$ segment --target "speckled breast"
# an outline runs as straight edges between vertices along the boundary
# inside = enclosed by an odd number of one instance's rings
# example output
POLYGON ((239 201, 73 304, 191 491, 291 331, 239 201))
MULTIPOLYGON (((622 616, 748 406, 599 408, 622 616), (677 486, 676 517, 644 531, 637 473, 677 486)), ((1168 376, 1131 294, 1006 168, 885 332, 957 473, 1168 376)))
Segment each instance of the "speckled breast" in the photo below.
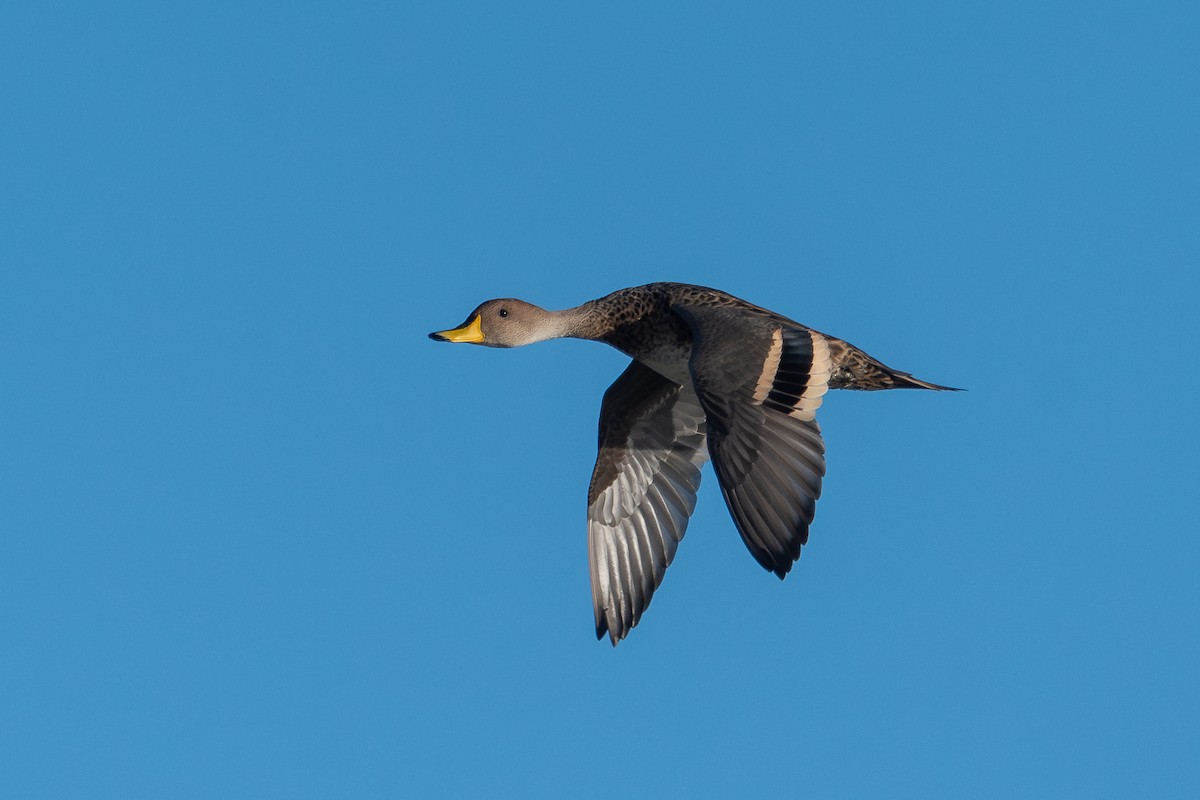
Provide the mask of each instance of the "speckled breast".
POLYGON ((688 365, 692 347, 692 336, 686 322, 663 302, 646 304, 643 315, 632 318, 617 325, 605 338, 605 342, 648 366, 671 380, 681 384, 690 381, 688 365))

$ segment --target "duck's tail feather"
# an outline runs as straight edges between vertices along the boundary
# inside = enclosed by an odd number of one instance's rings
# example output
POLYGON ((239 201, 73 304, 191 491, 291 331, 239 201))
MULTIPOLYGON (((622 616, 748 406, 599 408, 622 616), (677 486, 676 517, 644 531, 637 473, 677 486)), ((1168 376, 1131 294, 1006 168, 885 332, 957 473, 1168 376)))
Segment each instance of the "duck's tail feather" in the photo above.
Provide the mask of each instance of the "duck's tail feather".
POLYGON ((919 379, 908 373, 892 369, 856 347, 836 338, 827 336, 833 369, 829 381, 829 389, 879 390, 911 388, 944 391, 963 391, 958 388, 937 384, 919 379))

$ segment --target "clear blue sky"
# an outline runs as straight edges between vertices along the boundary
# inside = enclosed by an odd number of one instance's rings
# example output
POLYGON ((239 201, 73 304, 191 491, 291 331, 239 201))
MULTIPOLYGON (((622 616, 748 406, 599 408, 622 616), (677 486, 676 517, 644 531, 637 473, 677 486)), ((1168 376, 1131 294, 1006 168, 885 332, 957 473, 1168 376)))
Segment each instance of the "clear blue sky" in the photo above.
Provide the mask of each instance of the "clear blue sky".
POLYGON ((1192 3, 708 3, 334 4, 214 2, 192 9, 132 4, 8 3, 0 16, 0 797, 18 798, 599 797, 1200 797, 1200 541, 1195 520, 1200 262, 1200 14, 1192 3), (737 537, 709 470, 688 537, 644 621, 618 649, 593 639, 583 514, 600 397, 625 360, 601 345, 561 341, 510 352, 432 344, 424 334, 459 322, 480 299, 515 295, 556 309, 652 279, 712 284, 853 342, 892 365, 969 393, 830 394, 821 412, 830 467, 809 548, 785 583, 758 568, 737 537))

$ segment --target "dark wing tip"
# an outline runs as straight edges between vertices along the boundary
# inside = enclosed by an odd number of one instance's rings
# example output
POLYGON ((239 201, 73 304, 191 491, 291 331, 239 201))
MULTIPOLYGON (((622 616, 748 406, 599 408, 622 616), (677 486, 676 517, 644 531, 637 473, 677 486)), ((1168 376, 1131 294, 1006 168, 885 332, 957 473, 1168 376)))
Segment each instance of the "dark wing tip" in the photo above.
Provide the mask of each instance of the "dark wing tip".
MULTIPOLYGON (((782 553, 776 554, 760 548, 751 546, 744 536, 743 540, 755 561, 766 571, 775 575, 782 581, 788 575, 799 558, 799 553, 782 553)), ((735 516, 734 521, 736 526, 738 522, 735 516)), ((807 527, 804 531, 806 539, 807 527)))
POLYGON ((612 631, 608 627, 606 618, 602 615, 597 621, 595 628, 597 641, 603 640, 606 634, 609 636, 612 646, 616 647, 623 637, 618 635, 616 631, 612 631))

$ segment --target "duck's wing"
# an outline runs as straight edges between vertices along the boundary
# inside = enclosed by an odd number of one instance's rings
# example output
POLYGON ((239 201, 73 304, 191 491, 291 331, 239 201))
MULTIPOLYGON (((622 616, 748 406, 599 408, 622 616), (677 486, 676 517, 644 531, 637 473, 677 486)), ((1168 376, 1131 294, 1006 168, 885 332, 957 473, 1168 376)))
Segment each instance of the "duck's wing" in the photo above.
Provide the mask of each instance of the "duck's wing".
POLYGON ((597 639, 608 633, 614 646, 638 623, 673 558, 695 505, 702 465, 707 458, 703 410, 691 387, 682 387, 634 360, 605 393, 599 421, 599 451, 588 494, 588 538, 591 582, 597 639))
POLYGON ((824 337, 801 326, 734 307, 674 306, 693 331, 693 348, 689 366, 695 389, 707 419, 708 447, 725 500, 744 543, 761 566, 783 578, 798 558, 806 541, 825 471, 824 444, 814 415, 827 389, 831 370, 829 350, 824 337))

